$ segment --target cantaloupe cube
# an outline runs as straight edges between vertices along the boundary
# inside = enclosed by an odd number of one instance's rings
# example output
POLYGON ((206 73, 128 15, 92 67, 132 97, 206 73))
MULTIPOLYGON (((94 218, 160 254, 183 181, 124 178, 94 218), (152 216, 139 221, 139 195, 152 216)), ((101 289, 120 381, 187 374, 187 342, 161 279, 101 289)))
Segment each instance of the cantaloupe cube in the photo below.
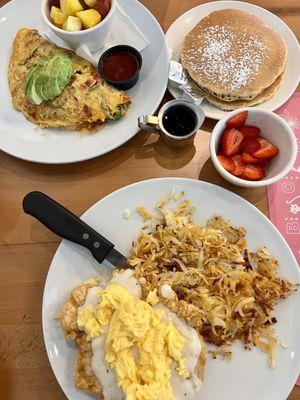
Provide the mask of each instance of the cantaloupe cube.
POLYGON ((80 31, 82 28, 82 24, 80 18, 72 16, 68 16, 64 24, 63 25, 63 29, 69 31, 80 31))
POLYGON ((84 1, 89 7, 93 8, 95 5, 97 1, 98 0, 84 0, 84 1))
POLYGON ((52 6, 51 9, 50 16, 52 20, 53 20, 55 24, 59 25, 63 25, 66 19, 67 19, 67 15, 62 12, 61 9, 58 8, 54 6, 52 6))
POLYGON ((68 16, 75 16, 77 12, 84 10, 79 0, 60 0, 61 10, 62 12, 68 16))
POLYGON ((76 13, 76 16, 80 18, 83 26, 87 29, 91 28, 98 24, 101 20, 101 16, 97 10, 92 9, 88 9, 88 10, 81 11, 76 13))

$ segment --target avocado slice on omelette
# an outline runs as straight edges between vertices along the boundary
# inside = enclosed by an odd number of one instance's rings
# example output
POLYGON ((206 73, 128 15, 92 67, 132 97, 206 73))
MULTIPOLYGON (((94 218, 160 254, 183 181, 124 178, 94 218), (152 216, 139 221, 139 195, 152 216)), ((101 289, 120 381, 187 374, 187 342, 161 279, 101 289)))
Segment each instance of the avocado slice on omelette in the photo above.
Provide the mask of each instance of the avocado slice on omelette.
MULTIPOLYGON (((37 30, 24 28, 19 30, 14 40, 12 53, 10 59, 8 71, 8 79, 14 107, 23 113, 26 118, 42 128, 64 128, 68 130, 83 130, 94 131, 98 129, 108 120, 118 120, 125 114, 130 104, 130 98, 123 92, 118 90, 104 82, 93 65, 73 52, 59 47, 49 42, 40 35, 37 30), (50 78, 47 74, 47 70, 42 71, 39 76, 36 66, 43 64, 46 59, 54 60, 58 58, 62 59, 67 57, 72 66, 72 73, 70 78, 66 79, 55 72, 55 65, 51 68, 50 78)), ((59 68, 62 75, 64 68, 59 68)))

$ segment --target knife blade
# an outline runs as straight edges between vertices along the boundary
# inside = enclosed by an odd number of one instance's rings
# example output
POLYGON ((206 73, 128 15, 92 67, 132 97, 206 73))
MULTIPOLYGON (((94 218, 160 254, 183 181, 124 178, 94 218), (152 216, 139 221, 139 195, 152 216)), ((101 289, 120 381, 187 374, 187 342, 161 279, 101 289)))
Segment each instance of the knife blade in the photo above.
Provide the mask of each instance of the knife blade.
POLYGON ((25 213, 30 215, 35 218, 50 230, 62 238, 82 246, 89 250, 95 259, 101 264, 106 259, 114 266, 120 268, 131 268, 128 263, 127 258, 114 248, 114 244, 112 243, 75 215, 60 204, 42 192, 34 191, 27 194, 23 200, 23 209, 25 213))

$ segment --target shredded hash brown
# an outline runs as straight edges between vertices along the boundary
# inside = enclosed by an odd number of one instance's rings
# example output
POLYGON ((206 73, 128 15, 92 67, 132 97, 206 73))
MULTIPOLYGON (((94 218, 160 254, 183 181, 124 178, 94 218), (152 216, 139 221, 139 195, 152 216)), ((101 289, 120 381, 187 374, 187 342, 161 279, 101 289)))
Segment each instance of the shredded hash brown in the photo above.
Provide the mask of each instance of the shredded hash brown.
POLYGON ((181 317, 182 317, 202 335, 205 341, 220 347, 213 355, 221 354, 223 348, 223 357, 228 357, 232 354, 228 347, 237 340, 241 340, 247 350, 258 345, 263 352, 267 353, 269 365, 275 368, 275 355, 277 340, 275 334, 274 325, 277 321, 273 311, 278 300, 287 298, 295 288, 293 284, 277 274, 278 262, 264 247, 252 254, 247 249, 246 232, 243 227, 233 227, 230 222, 217 215, 210 219, 204 227, 192 221, 194 209, 188 200, 183 198, 183 193, 177 194, 172 193, 161 200, 156 207, 156 213, 153 215, 143 207, 136 209, 147 224, 132 247, 132 254, 129 262, 136 270, 136 274, 142 284, 144 297, 152 290, 157 288, 162 302, 181 317), (163 297, 160 288, 167 284, 173 289, 174 297, 168 299, 163 297), (175 199, 175 205, 172 209, 169 203, 175 199))

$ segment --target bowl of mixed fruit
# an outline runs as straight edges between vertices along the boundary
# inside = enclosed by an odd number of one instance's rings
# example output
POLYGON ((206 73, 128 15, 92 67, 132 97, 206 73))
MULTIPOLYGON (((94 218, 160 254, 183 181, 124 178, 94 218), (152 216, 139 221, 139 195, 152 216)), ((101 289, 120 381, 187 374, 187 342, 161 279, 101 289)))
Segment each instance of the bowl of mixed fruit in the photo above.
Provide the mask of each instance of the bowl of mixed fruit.
POLYGON ((108 35, 112 24, 112 19, 116 5, 116 0, 43 0, 42 7, 42 14, 44 21, 53 32, 75 49, 83 44, 87 44, 91 51, 95 51, 103 47, 104 42, 108 35))

